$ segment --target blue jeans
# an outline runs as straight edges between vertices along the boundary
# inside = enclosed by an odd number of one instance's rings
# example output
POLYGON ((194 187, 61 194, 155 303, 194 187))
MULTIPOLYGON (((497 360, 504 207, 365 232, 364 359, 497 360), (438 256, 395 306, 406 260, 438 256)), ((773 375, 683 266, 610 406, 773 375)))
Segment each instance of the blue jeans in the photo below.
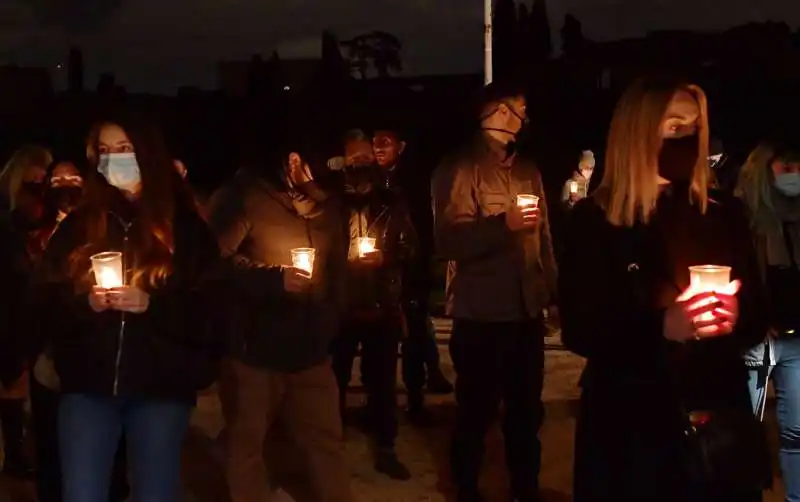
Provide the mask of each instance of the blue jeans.
POLYGON ((72 394, 63 395, 59 407, 58 426, 64 502, 108 502, 109 484, 118 443, 123 430, 126 437, 134 500, 145 502, 174 502, 180 498, 180 459, 181 447, 188 428, 192 407, 188 404, 179 402, 72 394))
POLYGON ((751 394, 754 410, 760 415, 766 396, 768 378, 773 376, 777 407, 777 414, 780 432, 780 458, 783 480, 786 487, 786 502, 800 502, 800 338, 778 338, 773 342, 774 354, 767 358, 764 366, 751 369, 749 380, 751 394), (770 366, 770 359, 774 365, 770 366))

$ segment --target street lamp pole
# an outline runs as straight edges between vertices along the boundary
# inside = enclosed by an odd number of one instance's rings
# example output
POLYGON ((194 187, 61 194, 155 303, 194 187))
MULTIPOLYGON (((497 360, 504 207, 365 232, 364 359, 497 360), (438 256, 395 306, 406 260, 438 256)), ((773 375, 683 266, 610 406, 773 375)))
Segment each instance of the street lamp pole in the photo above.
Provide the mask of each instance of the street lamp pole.
POLYGON ((484 79, 485 85, 489 85, 493 79, 492 43, 492 12, 493 8, 492 4, 492 0, 484 0, 484 79))

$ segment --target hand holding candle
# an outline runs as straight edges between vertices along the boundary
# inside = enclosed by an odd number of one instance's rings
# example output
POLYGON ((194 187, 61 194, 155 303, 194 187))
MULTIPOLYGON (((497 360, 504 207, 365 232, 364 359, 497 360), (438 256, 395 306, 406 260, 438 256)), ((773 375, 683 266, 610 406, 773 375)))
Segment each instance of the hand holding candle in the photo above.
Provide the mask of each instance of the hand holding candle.
POLYGON ((539 212, 538 204, 539 202, 539 197, 528 194, 521 194, 516 196, 516 204, 506 212, 506 223, 510 230, 515 231, 526 230, 535 227, 538 222, 539 212))
POLYGON ((569 184, 569 193, 572 195, 577 195, 579 187, 577 181, 571 181, 569 184))
POLYGON ((733 330, 738 319, 739 309, 737 294, 742 284, 738 281, 730 281, 731 267, 708 265, 690 267, 690 285, 677 299, 678 304, 682 305, 686 317, 693 327, 697 338, 703 338, 730 334, 733 330))

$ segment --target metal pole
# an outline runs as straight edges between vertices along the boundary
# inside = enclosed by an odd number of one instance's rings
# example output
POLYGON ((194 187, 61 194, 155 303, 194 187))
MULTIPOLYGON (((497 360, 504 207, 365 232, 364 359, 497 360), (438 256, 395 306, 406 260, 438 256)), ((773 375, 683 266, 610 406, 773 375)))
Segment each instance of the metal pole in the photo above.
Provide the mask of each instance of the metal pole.
POLYGON ((492 4, 492 0, 484 0, 484 69, 485 85, 489 85, 493 79, 492 43, 492 12, 493 8, 492 4))

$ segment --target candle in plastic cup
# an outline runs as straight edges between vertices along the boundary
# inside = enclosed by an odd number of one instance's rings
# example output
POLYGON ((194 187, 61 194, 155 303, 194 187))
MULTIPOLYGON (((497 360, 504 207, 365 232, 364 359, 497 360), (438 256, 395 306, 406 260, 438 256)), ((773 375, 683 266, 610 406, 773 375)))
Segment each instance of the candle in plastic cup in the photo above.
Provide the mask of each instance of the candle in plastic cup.
POLYGON ((537 208, 539 201, 539 197, 535 195, 529 194, 520 194, 516 196, 516 205, 524 208, 528 207, 533 208, 537 208))
POLYGON ((315 249, 311 248, 296 248, 291 250, 292 266, 305 271, 310 274, 312 274, 315 260, 315 249))
POLYGON ((571 181, 569 185, 569 188, 570 194, 577 194, 578 192, 578 182, 576 181, 571 181))
POLYGON ((90 257, 93 271, 97 285, 103 288, 109 289, 123 286, 122 256, 122 252, 103 252, 90 257))
POLYGON ((362 258, 376 250, 376 239, 367 237, 358 237, 358 249, 359 257, 362 258))
MULTIPOLYGON (((689 266, 690 278, 690 288, 693 295, 708 292, 721 291, 725 291, 731 280, 731 267, 727 266, 707 265, 689 266)), ((708 312, 699 316, 699 321, 708 321, 713 320, 714 316, 712 312, 708 312)), ((713 297, 696 306, 698 307, 718 300, 713 297)))

